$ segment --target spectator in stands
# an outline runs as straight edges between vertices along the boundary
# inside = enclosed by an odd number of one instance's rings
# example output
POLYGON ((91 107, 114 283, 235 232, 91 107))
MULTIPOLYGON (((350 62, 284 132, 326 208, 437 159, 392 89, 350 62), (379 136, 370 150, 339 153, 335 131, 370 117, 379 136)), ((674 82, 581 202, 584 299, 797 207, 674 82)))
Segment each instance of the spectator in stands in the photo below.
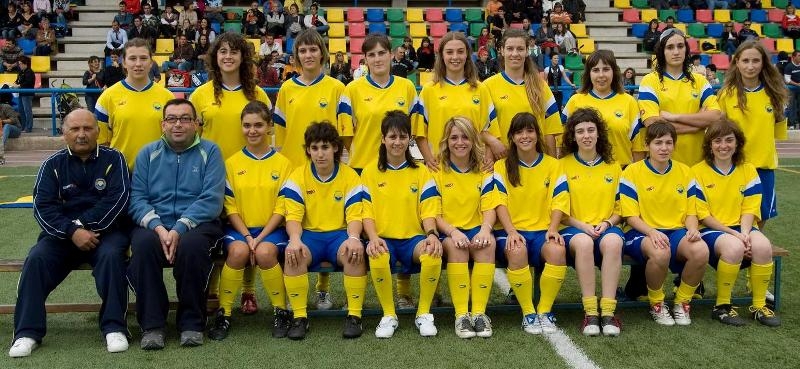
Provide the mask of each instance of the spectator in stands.
POLYGON ((62 125, 63 136, 68 146, 44 161, 34 189, 34 215, 42 230, 37 242, 30 251, 25 261, 19 283, 15 313, 14 342, 9 352, 10 357, 25 357, 30 355, 46 335, 46 298, 71 271, 82 263, 92 264, 96 288, 103 302, 99 317, 100 328, 105 337, 108 352, 122 352, 128 349, 126 316, 128 296, 127 285, 124 272, 129 241, 128 230, 123 219, 130 192, 130 178, 123 156, 116 150, 98 146, 98 123, 88 110, 80 109, 67 114, 62 125))
POLYGON ((796 128, 800 125, 800 50, 794 50, 791 56, 791 62, 786 65, 783 73, 785 83, 790 86, 791 97, 788 109, 788 117, 787 117, 789 125, 796 128))
POLYGON ((488 17, 496 15, 499 9, 499 8, 503 6, 502 2, 498 0, 488 0, 486 5, 485 12, 485 16, 488 20, 488 17))
POLYGON ((319 7, 317 3, 312 3, 310 10, 310 14, 306 15, 304 19, 304 24, 305 28, 315 28, 320 35, 325 35, 328 31, 330 27, 326 19, 322 15, 318 14, 318 7, 319 7))
POLYGON ((209 65, 208 55, 207 55, 210 48, 210 43, 207 36, 202 35, 194 46, 194 67, 193 69, 197 72, 205 72, 207 69, 207 65, 209 65))
POLYGON ((107 65, 104 66, 101 72, 100 84, 103 90, 114 85, 115 84, 125 78, 125 73, 120 61, 120 55, 123 51, 115 49, 110 52, 110 56, 111 62, 107 65))
POLYGON ((711 68, 710 67, 714 64, 710 64, 706 69, 706 71, 705 76, 709 84, 713 85, 711 86, 716 86, 720 84, 720 82, 717 76, 716 71, 711 68))
POLYGON ((216 38, 216 32, 210 27, 209 20, 205 18, 199 20, 197 29, 195 35, 195 37, 192 41, 196 43, 199 39, 200 36, 206 36, 209 43, 213 43, 216 38))
POLYGON ((555 35, 553 30, 550 26, 549 18, 543 17, 541 21, 541 25, 535 36, 536 42, 540 47, 544 56, 549 56, 553 51, 557 51, 558 45, 555 41, 555 35))
POLYGON ((139 17, 134 18, 133 26, 128 30, 127 35, 129 39, 140 38, 144 39, 149 41, 147 33, 142 24, 142 19, 139 17))
MULTIPOLYGON (((13 87, 24 89, 31 89, 35 88, 35 76, 33 72, 30 68, 30 58, 24 55, 19 57, 18 64, 19 71, 13 87)), ((33 123, 32 104, 34 93, 30 92, 19 92, 21 125, 22 123, 23 132, 28 133, 32 133, 33 123)))
POLYGON ((645 33, 642 46, 644 51, 651 53, 655 50, 656 43, 658 42, 661 33, 658 29, 659 23, 657 19, 652 19, 649 23, 647 31, 645 33))
POLYGON ((0 64, 0 72, 16 73, 19 70, 18 65, 18 60, 23 54, 22 50, 16 45, 16 39, 12 38, 7 40, 0 54, 0 59, 2 59, 2 64, 0 64))
POLYGON ((67 20, 71 21, 74 20, 77 13, 71 6, 71 0, 53 0, 53 4, 52 8, 55 15, 55 23, 62 23, 58 21, 59 13, 59 8, 61 11, 61 16, 65 19, 63 23, 65 25, 67 20))
POLYGON ((541 49, 536 43, 536 39, 529 36, 528 43, 528 57, 531 58, 535 65, 537 71, 541 70, 544 63, 544 56, 541 49))
POLYGON ((430 72, 433 68, 435 60, 435 51, 431 42, 428 37, 423 37, 421 43, 420 47, 416 51, 418 58, 418 68, 427 72, 430 72))
POLYGON ((542 0, 543 17, 548 15, 552 12, 555 3, 561 1, 559 0, 542 0))
POLYGON ((52 12, 51 3, 50 5, 50 0, 32 0, 32 8, 33 12, 37 14, 40 19, 45 19, 49 18, 49 17, 52 12))
POLYGON ((580 23, 585 21, 585 13, 586 3, 582 0, 563 0, 563 6, 565 11, 570 14, 571 20, 575 23, 580 23))
POLYGON ((217 145, 199 137, 197 114, 192 103, 184 99, 172 99, 164 105, 161 126, 164 138, 146 145, 137 155, 133 177, 129 213, 137 225, 131 235, 131 257, 128 269, 128 279, 137 296, 137 319, 142 330, 141 348, 145 350, 159 350, 165 347, 165 331, 169 300, 161 271, 164 265, 172 264, 180 308, 176 317, 181 346, 190 347, 202 345, 206 316, 206 283, 212 267, 211 250, 223 234, 218 218, 222 210, 225 185, 225 171, 222 156, 217 145), (178 156, 186 164, 176 168, 172 165, 178 156))
POLYGON ((283 73, 283 80, 286 81, 299 76, 298 68, 295 65, 295 57, 293 54, 289 54, 288 61, 284 68, 283 73))
POLYGON ((88 90, 95 89, 97 92, 91 92, 87 91, 84 95, 87 109, 94 114, 96 101, 102 90, 102 86, 101 61, 99 57, 95 56, 90 56, 88 60, 88 70, 84 72, 82 79, 82 83, 88 90))
POLYGON ((490 59, 497 59, 498 55, 497 50, 496 40, 498 40, 493 36, 495 35, 490 35, 489 39, 485 47, 485 49, 488 53, 490 59))
POLYGON ((275 41, 274 34, 268 33, 263 36, 263 41, 261 45, 260 44, 259 55, 262 57, 269 55, 274 51, 278 53, 280 58, 283 58, 284 53, 283 52, 282 47, 280 43, 275 41))
POLYGON ((148 39, 151 40, 151 44, 154 48, 155 44, 155 40, 159 37, 160 31, 160 20, 158 16, 153 13, 153 8, 148 4, 143 4, 142 8, 144 13, 141 15, 142 21, 142 25, 144 29, 148 39))
POLYGON ((266 15, 266 33, 267 33, 279 36, 283 36, 286 34, 285 25, 285 19, 283 11, 279 10, 277 3, 273 2, 269 2, 269 11, 266 15))
POLYGON ((499 67, 496 60, 489 59, 489 55, 487 50, 483 49, 478 51, 478 59, 475 63, 478 73, 479 80, 483 81, 488 78, 495 74, 499 72, 499 67))
POLYGON ((705 75, 706 69, 706 67, 701 64, 701 59, 700 55, 692 55, 690 59, 691 61, 691 70, 694 74, 695 73, 702 75, 705 75))
MULTIPOLYGON (((258 86, 263 87, 278 87, 282 84, 279 75, 279 71, 275 67, 271 53, 261 58, 259 62, 258 69, 258 86)), ((272 97, 269 98, 272 100, 272 97)))
POLYGON ((12 2, 10 2, 7 7, 8 11, 2 18, 2 28, 0 28, 2 32, 2 37, 7 40, 16 38, 18 34, 18 26, 22 24, 21 14, 17 10, 16 5, 12 2))
MULTIPOLYGON (((636 75, 635 71, 632 67, 628 67, 623 74, 623 86, 627 87, 630 86, 634 86, 637 84, 635 79, 636 75)), ((635 91, 635 87, 630 87, 626 89, 626 93, 631 94, 629 95, 634 95, 635 91)))
POLYGON ((174 8, 170 5, 166 5, 164 11, 161 15, 160 22, 160 32, 163 37, 168 38, 174 38, 177 32, 178 22, 179 18, 179 14, 172 9, 174 8))
POLYGON ((366 64, 366 60, 362 58, 359 62, 359 66, 355 68, 353 72, 353 76, 354 80, 358 80, 358 79, 367 75, 368 75, 368 68, 366 64))
POLYGON ((128 30, 132 26, 133 22, 133 15, 126 10, 126 5, 125 1, 119 1, 119 12, 115 15, 113 20, 117 22, 124 30, 128 30))
MULTIPOLYGON (((145 5, 150 6, 152 14, 154 14, 157 18, 160 14, 159 8, 159 4, 160 0, 141 0, 141 7, 143 14, 145 5)), ((201 0, 201 2, 202 2, 206 0, 201 0)))
MULTIPOLYGON (((182 26, 187 19, 193 28, 198 20, 198 16, 196 10, 196 6, 194 2, 190 0, 191 1, 186 1, 184 7, 184 11, 180 14, 179 18, 179 22, 182 26)), ((192 37, 188 39, 195 39, 192 37)))
POLYGON ((505 0, 503 6, 506 11, 505 12, 506 19, 508 23, 521 23, 525 16, 525 5, 523 0, 505 0))
MULTIPOLYGON (((23 2, 22 5, 22 10, 21 14, 22 24, 19 29, 23 37, 25 37, 25 32, 23 32, 23 26, 26 21, 28 22, 30 27, 34 27, 39 24, 39 18, 35 12, 33 12, 29 2, 23 2)), ((33 36, 31 39, 35 38, 36 30, 32 30, 33 36)), ((29 32, 29 29, 24 30, 29 32)))
POLYGON ((205 0, 204 18, 208 19, 210 23, 211 22, 216 23, 221 25, 225 22, 224 13, 223 0, 205 0))
POLYGON ((566 54, 574 54, 578 52, 577 47, 577 43, 576 39, 574 35, 568 28, 566 24, 558 23, 554 25, 554 36, 555 42, 559 47, 560 52, 566 54))
POLYGON ((786 12, 783 17, 781 24, 785 35, 795 40, 800 39, 800 18, 795 14, 796 10, 795 6, 790 3, 786 8, 786 12))
POLYGON ((752 22, 749 20, 745 20, 741 29, 738 34, 738 43, 739 45, 747 41, 752 40, 758 40, 760 36, 755 31, 751 29, 752 22))
POLYGON ((304 28, 304 17, 301 13, 300 15, 297 5, 293 3, 289 7, 289 14, 285 16, 285 24, 286 36, 292 39, 296 37, 304 28))
POLYGON ((182 21, 182 27, 177 30, 176 36, 176 40, 181 36, 186 36, 187 40, 191 40, 192 41, 196 39, 197 32, 194 26, 192 25, 190 20, 186 19, 182 21))
POLYGON ((121 29, 120 24, 116 19, 112 23, 112 29, 108 31, 107 35, 106 44, 104 51, 106 57, 110 56, 111 51, 115 50, 119 51, 123 49, 128 40, 127 32, 123 29, 121 29))
POLYGON ((416 51, 413 46, 413 43, 411 37, 405 37, 403 43, 405 50, 405 56, 414 66, 415 70, 418 66, 419 62, 418 61, 418 57, 416 51))
POLYGON ((477 49, 480 50, 481 48, 485 48, 490 36, 489 29, 486 27, 482 27, 481 30, 480 34, 477 39, 477 49))
POLYGON ((23 24, 18 27, 18 31, 20 32, 20 38, 31 40, 36 40, 37 30, 28 20, 23 20, 23 24))
POLYGON ((729 7, 729 2, 726 0, 706 0, 707 5, 707 9, 713 10, 714 9, 728 9, 729 7))
POLYGON ((401 45, 394 49, 394 56, 391 62, 391 74, 395 76, 406 78, 410 72, 414 70, 414 67, 412 62, 405 58, 405 47, 401 45))
POLYGON ((563 91, 559 88, 565 83, 572 87, 573 89, 577 87, 570 79, 565 70, 560 64, 560 58, 558 53, 553 53, 550 55, 551 63, 549 67, 544 68, 544 72, 547 83, 551 88, 554 88, 553 93, 558 108, 558 112, 562 110, 563 98, 563 91))
POLYGON ((265 25, 265 17, 263 13, 258 9, 258 1, 253 1, 250 8, 247 9, 242 19, 243 32, 246 36, 250 36, 257 39, 259 35, 263 34, 262 30, 265 25))
POLYGON ((50 22, 45 18, 40 21, 38 32, 36 35, 36 41, 37 45, 34 54, 38 56, 48 56, 57 51, 55 31, 50 26, 50 22))
POLYGON ((526 0, 526 7, 525 14, 526 12, 526 17, 529 21, 533 22, 542 18, 543 17, 542 0, 526 0))
POLYGON ((780 51, 777 55, 777 60, 776 65, 775 65, 781 75, 783 75, 785 67, 790 61, 789 60, 789 54, 785 51, 780 51))
POLYGON ((182 71, 191 71, 194 64, 193 59, 195 52, 191 44, 189 44, 185 36, 181 36, 178 40, 178 44, 176 45, 173 53, 170 57, 170 60, 163 62, 161 69, 162 72, 166 72, 170 69, 176 68, 182 71))
POLYGON ((346 85, 353 80, 351 73, 350 68, 349 62, 346 60, 343 52, 340 51, 335 54, 335 62, 331 65, 330 70, 330 76, 340 81, 346 85))
POLYGON ((491 33, 498 39, 502 37, 503 30, 509 27, 508 23, 505 16, 505 11, 504 7, 500 7, 495 15, 491 16, 487 18, 487 23, 489 26, 489 32, 491 33))
POLYGON ((556 2, 553 7, 552 11, 549 18, 551 24, 569 24, 573 22, 573 20, 570 14, 564 10, 563 6, 560 2, 556 2))
MULTIPOLYGON (((283 73, 285 66, 282 55, 280 54, 276 51, 272 51, 270 55, 271 57, 273 67, 278 71, 278 75, 280 80, 282 80, 283 73)), ((271 97, 272 101, 273 97, 271 97)), ((274 100, 273 103, 274 105, 274 100)))
POLYGON ((663 29, 661 30, 662 32, 672 28, 676 28, 674 26, 675 18, 672 16, 667 16, 665 20, 665 24, 663 29))
MULTIPOLYGON (((0 142, 0 165, 5 165, 5 160, 4 155, 5 147, 9 138, 18 138, 21 134, 21 125, 19 121, 19 115, 15 109, 11 106, 12 100, 12 96, 9 92, 4 94, 0 94, 0 131, 2 131, 2 139, 0 142)), ((7 89, 9 85, 3 85, 2 89, 7 89)))
POLYGON ((736 9, 762 9, 762 4, 761 0, 738 0, 736 3, 736 9))
POLYGON ((724 52, 729 56, 733 54, 738 46, 739 42, 739 33, 735 31, 732 21, 725 24, 720 39, 720 44, 724 52))
POLYGON ((138 16, 141 12, 141 0, 122 0, 125 4, 125 11, 130 14, 134 17, 138 16))

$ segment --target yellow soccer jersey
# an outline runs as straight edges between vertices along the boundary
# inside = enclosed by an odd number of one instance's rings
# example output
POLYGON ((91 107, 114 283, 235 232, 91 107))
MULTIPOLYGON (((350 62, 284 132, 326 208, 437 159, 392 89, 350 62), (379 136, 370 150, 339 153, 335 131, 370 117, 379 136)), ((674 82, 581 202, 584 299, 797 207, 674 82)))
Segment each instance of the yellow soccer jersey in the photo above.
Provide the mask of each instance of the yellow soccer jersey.
POLYGON ((624 166, 632 163, 632 151, 640 152, 647 151, 644 144, 644 127, 639 117, 639 106, 636 100, 630 95, 626 93, 620 94, 613 92, 605 98, 599 97, 591 91, 586 94, 575 93, 569 100, 563 109, 564 121, 578 109, 588 107, 596 109, 601 115, 608 127, 608 133, 609 141, 612 145, 612 154, 616 163, 624 166))
POLYGON ((499 138, 499 130, 496 123, 496 113, 488 89, 484 85, 479 83, 476 88, 472 88, 466 80, 456 83, 446 79, 440 83, 428 82, 421 91, 415 111, 415 121, 416 135, 426 137, 435 156, 439 151, 439 145, 444 137, 444 127, 447 121, 455 116, 463 116, 471 120, 477 132, 489 131, 491 135, 499 138))
POLYGON ((99 123, 100 131, 98 143, 108 143, 110 147, 114 148, 122 152, 130 168, 132 168, 139 150, 148 143, 158 140, 162 136, 161 121, 163 117, 163 108, 166 102, 174 98, 174 94, 161 85, 151 83, 141 90, 136 90, 123 80, 118 83, 106 89, 99 98, 95 107, 95 114, 99 123))
MULTIPOLYGON (((644 76, 640 84, 639 93, 639 103, 641 120, 645 121, 652 117, 658 117, 662 111, 678 114, 691 114, 699 112, 704 108, 708 110, 720 110, 717 98, 705 77, 696 73, 692 73, 695 80, 693 85, 683 74, 676 78, 665 73, 662 83, 659 79, 658 73, 654 71, 644 76)), ((679 135, 675 148, 673 159, 689 165, 694 165, 702 160, 702 145, 704 130, 699 132, 679 135)))
POLYGON ((455 166, 451 165, 448 169, 442 169, 433 174, 438 190, 441 195, 441 210, 440 214, 446 222, 455 227, 462 229, 471 229, 481 225, 483 220, 483 212, 494 209, 497 205, 497 196, 493 195, 494 182, 492 173, 478 172, 462 172, 455 166))
MULTIPOLYGON (((567 183, 566 178, 561 172, 559 160, 540 153, 538 158, 530 165, 519 162, 520 186, 513 187, 508 180, 505 164, 506 159, 502 159, 496 162, 494 168, 495 190, 499 205, 504 205, 508 208, 513 224, 517 230, 528 231, 540 231, 545 230, 549 227, 551 210, 554 210, 554 199, 562 193, 567 191, 567 183)), ((565 213, 570 214, 567 208, 565 213)))
POLYGON ((304 148, 304 134, 308 126, 314 122, 328 121, 337 127, 337 106, 345 86, 339 81, 323 73, 309 85, 305 85, 297 76, 283 83, 279 90, 273 115, 273 119, 276 125, 276 143, 281 152, 285 156, 297 167, 305 164, 307 160, 304 148))
POLYGON ((746 141, 744 148, 745 159, 756 167, 766 169, 775 169, 778 165, 778 158, 775 140, 787 140, 787 118, 776 123, 773 113, 774 109, 766 92, 762 85, 751 91, 745 89, 746 111, 738 107, 738 100, 736 94, 731 95, 725 91, 719 91, 719 104, 722 110, 728 118, 739 125, 745 135, 746 141))
POLYGON ((696 215, 695 207, 692 194, 696 191, 696 185, 690 168, 682 163, 672 160, 663 175, 650 165, 649 158, 630 164, 622 173, 619 189, 622 217, 638 216, 651 227, 659 229, 677 229, 685 227, 685 220, 687 215, 696 215))
POLYGON ((560 159, 562 169, 568 184, 567 194, 569 198, 569 216, 591 225, 597 225, 602 221, 610 218, 612 214, 620 214, 618 189, 620 176, 622 171, 618 163, 608 163, 600 161, 591 165, 581 159, 575 153, 560 159))
POLYGON ((693 166, 692 170, 697 182, 696 207, 698 218, 702 220, 708 216, 712 216, 726 226, 736 226, 740 224, 742 214, 753 214, 756 220, 760 219, 760 209, 762 198, 762 187, 760 179, 754 166, 748 163, 732 167, 729 173, 724 173, 712 165, 708 164, 704 161, 693 166))
POLYGON ((378 171, 377 162, 373 161, 364 168, 361 179, 364 186, 363 217, 373 219, 376 224, 378 235, 385 238, 406 239, 425 233, 422 227, 422 220, 428 218, 435 218, 440 211, 441 204, 438 190, 432 176, 425 166, 411 167, 406 162, 396 168, 388 167, 385 172, 378 171))
POLYGON ((309 163, 300 167, 295 168, 279 193, 285 198, 286 214, 286 221, 300 221, 304 230, 322 232, 346 229, 348 223, 352 221, 362 221, 362 208, 363 190, 359 176, 353 169, 343 164, 337 164, 331 177, 324 182, 318 177, 313 163, 309 163))
MULTIPOLYGON (((232 89, 222 86, 222 94, 220 98, 220 104, 215 104, 213 82, 209 81, 197 88, 192 94, 190 98, 197 112, 198 118, 203 125, 202 132, 202 138, 212 141, 220 147, 223 158, 226 159, 238 152, 247 144, 241 129, 241 112, 250 101, 246 98, 241 86, 232 89)), ((256 99, 272 107, 269 98, 261 88, 256 88, 256 99)))
POLYGON ((279 197, 279 192, 284 183, 291 173, 292 167, 288 159, 273 150, 271 150, 262 157, 256 157, 244 147, 225 161, 226 173, 226 183, 224 208, 226 214, 238 214, 248 228, 265 226, 273 214, 285 215, 284 199, 279 197))
POLYGON ((377 157, 377 150, 381 143, 381 123, 387 111, 400 110, 410 114, 417 103, 417 97, 416 90, 412 82, 404 78, 391 76, 387 86, 382 87, 376 83, 368 76, 357 79, 346 86, 339 102, 337 111, 340 134, 345 137, 353 137, 349 159, 349 165, 354 168, 363 169, 377 157))
MULTIPOLYGON (((508 147, 507 134, 514 116, 521 112, 533 113, 528 100, 524 82, 516 83, 503 72, 490 77, 483 82, 489 91, 496 111, 498 127, 501 141, 508 147)), ((563 127, 554 95, 546 83, 542 81, 540 95, 544 114, 535 117, 544 135, 557 135, 563 133, 563 127)))

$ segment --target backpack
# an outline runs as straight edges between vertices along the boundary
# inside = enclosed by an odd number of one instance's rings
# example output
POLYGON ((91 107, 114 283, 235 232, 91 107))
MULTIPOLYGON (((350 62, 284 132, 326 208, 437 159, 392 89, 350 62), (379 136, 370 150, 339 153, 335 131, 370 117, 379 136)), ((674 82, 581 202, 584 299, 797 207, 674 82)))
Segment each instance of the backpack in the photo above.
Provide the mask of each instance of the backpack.
POLYGON ((166 85, 168 87, 189 87, 191 83, 191 79, 189 74, 187 71, 183 71, 176 69, 172 69, 167 72, 166 77, 167 78, 166 85))

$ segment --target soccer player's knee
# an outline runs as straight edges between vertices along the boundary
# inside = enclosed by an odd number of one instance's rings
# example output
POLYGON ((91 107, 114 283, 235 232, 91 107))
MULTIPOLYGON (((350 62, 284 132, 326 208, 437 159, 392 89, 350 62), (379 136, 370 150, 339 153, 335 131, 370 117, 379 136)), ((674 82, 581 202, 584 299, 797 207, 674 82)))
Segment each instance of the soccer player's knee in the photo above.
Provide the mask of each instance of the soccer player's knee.
POLYGON ((228 254, 227 259, 234 262, 238 263, 243 262, 249 259, 250 253, 250 249, 246 244, 238 242, 234 242, 229 245, 228 250, 228 254))
POLYGON ((671 256, 669 249, 655 249, 648 258, 648 261, 664 267, 668 266, 670 262, 671 256))
POLYGON ((709 250, 707 245, 703 242, 693 242, 691 246, 689 253, 689 258, 693 260, 703 261, 707 262, 709 258, 709 250))
POLYGON ((257 260, 277 260, 278 255, 278 251, 277 247, 270 243, 262 243, 255 249, 255 255, 257 260))
POLYGON ((587 253, 591 253, 593 250, 594 244, 592 239, 588 235, 583 234, 574 236, 570 242, 570 246, 574 249, 576 254, 581 255, 587 253))

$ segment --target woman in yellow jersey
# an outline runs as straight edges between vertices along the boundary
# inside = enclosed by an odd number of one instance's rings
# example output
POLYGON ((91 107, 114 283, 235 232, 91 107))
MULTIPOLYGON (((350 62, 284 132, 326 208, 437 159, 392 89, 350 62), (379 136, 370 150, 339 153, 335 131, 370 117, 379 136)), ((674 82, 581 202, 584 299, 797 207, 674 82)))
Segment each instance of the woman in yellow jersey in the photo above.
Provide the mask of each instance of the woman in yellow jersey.
POLYGON ((160 84, 152 82, 149 78, 149 72, 152 65, 152 52, 146 40, 137 38, 127 41, 124 47, 122 57, 127 77, 118 83, 108 87, 98 99, 95 108, 95 114, 99 123, 100 131, 98 139, 98 144, 106 144, 122 152, 126 159, 129 169, 133 167, 136 156, 141 148, 152 141, 158 140, 161 135, 161 123, 163 112, 163 106, 175 96, 160 84))
POLYGON ((696 288, 702 280, 708 258, 708 247, 700 237, 694 202, 696 186, 691 170, 688 166, 672 159, 675 143, 678 138, 675 128, 667 122, 657 122, 648 127, 645 142, 649 150, 648 158, 629 165, 623 172, 620 181, 620 194, 621 214, 631 228, 625 235, 626 241, 625 252, 645 267, 645 277, 650 305, 650 314, 658 324, 670 326, 691 324, 689 303, 696 288), (676 293, 672 316, 664 302, 663 285, 668 269, 682 277, 676 293))
POLYGON ((544 154, 540 128, 534 116, 529 113, 518 113, 512 120, 507 136, 510 145, 507 158, 497 161, 494 166, 494 177, 499 204, 495 210, 502 229, 494 232, 497 239, 497 259, 507 261, 507 273, 509 282, 519 302, 523 314, 522 329, 530 334, 556 333, 555 318, 551 310, 566 273, 566 251, 563 238, 558 232, 560 210, 554 200, 562 192, 566 191, 566 177, 562 174, 558 160, 544 154), (541 293, 538 309, 534 308, 532 300, 533 284, 530 267, 542 269, 539 288, 541 293))
POLYGON ((712 88, 703 75, 692 73, 689 48, 685 35, 677 28, 669 28, 661 34, 655 50, 656 60, 655 70, 642 78, 638 96, 642 122, 648 127, 655 122, 663 120, 673 125, 680 138, 676 143, 674 159, 691 166, 702 160, 701 149, 704 129, 720 117, 719 107, 712 88))
POLYGON ((625 92, 620 71, 613 53, 608 50, 597 50, 587 58, 580 89, 569 99, 562 112, 566 121, 577 109, 589 107, 596 109, 608 128, 607 137, 616 163, 624 167, 636 160, 643 158, 645 150, 640 132, 643 127, 639 118, 639 107, 635 98, 625 92))
POLYGON ((543 133, 546 153, 552 156, 556 157, 556 137, 563 131, 557 103, 551 90, 538 74, 538 69, 532 59, 528 57, 528 45, 530 37, 525 31, 514 29, 509 29, 504 32, 502 46, 500 54, 503 71, 487 79, 483 83, 489 90, 496 113, 500 137, 504 145, 509 145, 506 136, 512 119, 517 113, 524 112, 532 113, 541 124, 543 133))
POLYGON ((398 110, 410 115, 417 101, 416 90, 412 82, 404 78, 391 75, 392 54, 389 38, 383 34, 369 34, 364 40, 362 48, 368 68, 368 73, 364 78, 356 80, 346 86, 338 104, 338 119, 340 131, 349 153, 349 165, 359 172, 374 160, 375 148, 381 146, 381 122, 387 111, 398 110))
POLYGON ((717 270, 717 300, 711 318, 725 324, 739 326, 746 325, 731 304, 731 293, 740 268, 749 266, 753 301, 749 309, 754 319, 763 325, 775 327, 780 325, 780 319, 766 305, 766 294, 773 270, 771 242, 757 229, 761 204, 761 184, 755 166, 747 162, 744 149, 748 142, 742 130, 729 120, 724 119, 707 128, 703 145, 704 161, 692 167, 697 183, 697 215, 706 229, 701 230, 703 240, 708 244, 710 251, 709 264, 717 270))
POLYGON ((383 310, 383 316, 374 334, 379 338, 391 338, 398 325, 392 289, 391 266, 399 262, 402 266, 402 273, 420 273, 420 296, 414 324, 422 337, 435 336, 437 332, 430 308, 441 272, 442 248, 436 229, 436 217, 440 210, 440 198, 434 181, 427 168, 416 164, 409 150, 411 131, 410 119, 405 111, 389 111, 383 118, 380 130, 382 138, 377 160, 366 166, 361 176, 364 187, 364 230, 370 239, 366 249, 374 286, 383 310))
POLYGON ((453 117, 446 123, 443 140, 440 144, 439 161, 443 167, 434 176, 441 198, 441 211, 437 218, 438 228, 445 237, 442 242, 447 256, 447 272, 449 289, 455 310, 455 333, 460 338, 482 337, 487 338, 493 334, 491 321, 485 313, 493 282, 496 242, 492 233, 492 228, 496 221, 496 198, 493 194, 494 183, 492 174, 481 170, 481 160, 484 148, 472 123, 463 117, 453 117), (474 262, 472 275, 470 278, 469 260, 474 262), (471 312, 468 305, 471 299, 472 305, 471 312))
POLYGON ((787 121, 783 107, 788 103, 788 92, 777 68, 770 63, 770 58, 763 46, 757 40, 741 44, 734 55, 723 85, 718 93, 720 107, 725 115, 743 130, 746 141, 743 150, 748 162, 755 166, 761 180, 763 192, 759 225, 762 229, 767 220, 777 216, 777 210, 775 190, 775 176, 774 171, 778 164, 778 159, 775 141, 787 139, 787 121))
POLYGON ((599 111, 589 108, 579 108, 572 113, 566 124, 562 148, 564 157, 560 160, 563 172, 566 176, 568 187, 567 194, 569 203, 567 217, 561 222, 568 226, 560 231, 569 252, 568 262, 574 266, 581 289, 585 317, 582 324, 582 334, 589 336, 605 335, 614 337, 620 334, 621 324, 614 314, 616 307, 616 291, 620 275, 624 235, 619 226, 621 219, 617 194, 621 169, 612 153, 612 147, 609 129, 599 111), (601 271, 601 297, 599 311, 595 288, 594 265, 599 266, 601 271))
POLYGON ((225 198, 225 212, 228 222, 224 243, 227 255, 225 264, 222 269, 220 285, 220 308, 217 313, 214 325, 209 332, 209 339, 222 340, 226 338, 230 329, 232 308, 234 297, 242 285, 246 266, 257 266, 275 311, 272 333, 275 338, 285 338, 291 321, 291 313, 287 310, 282 268, 278 263, 278 255, 284 251, 288 238, 283 224, 285 209, 283 199, 278 196, 279 191, 291 171, 291 165, 287 159, 270 147, 272 125, 270 108, 261 101, 253 101, 245 106, 240 115, 242 132, 247 142, 245 146, 226 160, 227 180, 225 198))
POLYGON ((462 32, 450 32, 441 37, 434 68, 433 80, 423 87, 415 111, 418 115, 415 124, 417 144, 428 168, 435 172, 441 169, 436 155, 433 151, 441 140, 444 124, 454 115, 464 116, 474 124, 482 139, 489 149, 483 162, 489 167, 494 160, 505 156, 505 148, 499 138, 499 131, 496 124, 496 116, 488 88, 479 82, 477 70, 470 57, 470 45, 462 32))

